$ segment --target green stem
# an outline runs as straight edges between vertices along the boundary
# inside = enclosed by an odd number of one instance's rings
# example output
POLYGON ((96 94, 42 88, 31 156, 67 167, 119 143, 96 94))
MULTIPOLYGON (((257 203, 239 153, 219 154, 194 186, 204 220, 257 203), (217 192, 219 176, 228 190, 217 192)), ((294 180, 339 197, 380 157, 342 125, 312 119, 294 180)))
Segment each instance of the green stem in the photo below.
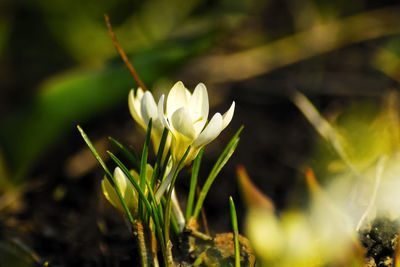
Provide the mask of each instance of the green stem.
POLYGON ((193 218, 197 219, 198 215, 200 214, 203 203, 206 197, 211 186, 219 173, 223 167, 227 162, 232 155, 236 148, 238 144, 239 140, 238 134, 240 133, 243 128, 242 126, 228 144, 218 159, 216 163, 210 173, 200 192, 193 214, 193 218))
POLYGON ((170 217, 171 211, 172 197, 172 193, 177 176, 179 172, 183 166, 182 166, 191 148, 190 145, 185 152, 185 153, 182 158, 178 164, 174 173, 173 176, 168 192, 165 209, 164 224, 164 239, 166 247, 167 247, 168 259, 167 265, 168 267, 173 266, 173 263, 169 262, 172 260, 172 256, 171 252, 172 244, 169 238, 170 228, 170 217))
POLYGON ((191 176, 190 187, 187 203, 186 211, 186 215, 185 217, 186 221, 188 221, 192 215, 193 207, 194 200, 197 183, 199 170, 200 168, 201 161, 203 154, 204 150, 204 146, 199 152, 194 162, 191 176))
POLYGON ((234 239, 235 259, 235 267, 240 267, 240 256, 239 237, 238 227, 236 210, 233 199, 230 195, 229 199, 232 227, 234 239))

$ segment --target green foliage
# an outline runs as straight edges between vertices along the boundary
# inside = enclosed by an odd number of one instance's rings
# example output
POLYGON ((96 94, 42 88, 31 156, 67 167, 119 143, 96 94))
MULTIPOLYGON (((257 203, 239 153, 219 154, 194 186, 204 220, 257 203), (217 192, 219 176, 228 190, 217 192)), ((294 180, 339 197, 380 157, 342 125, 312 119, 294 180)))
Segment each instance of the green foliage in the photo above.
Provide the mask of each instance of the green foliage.
POLYGON ((230 212, 231 217, 232 229, 234 237, 234 241, 235 261, 235 267, 240 267, 240 252, 239 235, 238 228, 237 215, 235 205, 232 197, 230 196, 229 200, 230 212))
POLYGON ((93 154, 104 170, 106 174, 106 176, 109 181, 114 188, 123 206, 128 217, 130 222, 133 224, 134 220, 124 199, 120 191, 119 187, 115 185, 114 177, 108 169, 106 165, 94 147, 92 143, 86 134, 79 125, 77 127, 83 138, 86 143, 93 154))
POLYGON ((202 157, 203 156, 204 148, 202 148, 199 152, 197 156, 194 161, 192 173, 191 175, 190 188, 187 202, 186 213, 185 219, 187 220, 191 217, 193 209, 193 204, 195 196, 199 171, 202 157))
MULTIPOLYGON (((165 174, 164 170, 169 163, 170 153, 167 154, 166 158, 160 167, 168 134, 168 130, 164 130, 156 157, 156 162, 151 179, 147 178, 146 170, 152 125, 152 120, 150 120, 147 129, 141 159, 135 158, 131 152, 113 138, 108 139, 117 147, 119 152, 133 165, 138 165, 140 160, 140 172, 138 181, 134 178, 128 168, 112 153, 107 151, 109 156, 122 171, 128 179, 138 194, 138 204, 139 210, 137 217, 133 217, 124 198, 111 173, 84 131, 78 125, 78 128, 84 140, 106 173, 106 177, 115 190, 124 208, 125 213, 134 228, 137 220, 147 227, 156 235, 158 243, 161 249, 164 261, 168 267, 171 262, 172 256, 170 248, 170 227, 174 228, 174 233, 178 235, 182 233, 178 225, 175 216, 171 214, 172 204, 172 194, 179 172, 184 166, 185 160, 191 149, 189 145, 176 167, 169 170, 169 175, 173 177, 165 198, 161 197, 161 201, 157 201, 154 193, 158 185, 155 181, 162 181, 165 174)), ((206 195, 216 177, 233 153, 239 141, 239 135, 243 128, 242 126, 228 144, 217 161, 204 185, 199 200, 197 201, 194 216, 199 208, 200 209, 206 195)), ((194 170, 192 174, 189 205, 192 206, 194 199, 194 193, 197 182, 197 178, 204 149, 201 149, 194 163, 194 170)), ((232 220, 236 238, 238 238, 237 223, 237 219, 231 203, 232 220)), ((190 206, 185 216, 190 219, 192 212, 190 206)), ((141 248, 141 253, 145 254, 143 257, 147 257, 145 252, 146 248, 141 248)))
POLYGON ((210 188, 212 184, 223 167, 227 162, 232 155, 236 148, 240 139, 239 136, 244 127, 242 125, 236 133, 232 138, 223 151, 216 162, 207 178, 200 192, 198 200, 197 200, 193 214, 193 218, 197 218, 200 213, 203 203, 210 188))

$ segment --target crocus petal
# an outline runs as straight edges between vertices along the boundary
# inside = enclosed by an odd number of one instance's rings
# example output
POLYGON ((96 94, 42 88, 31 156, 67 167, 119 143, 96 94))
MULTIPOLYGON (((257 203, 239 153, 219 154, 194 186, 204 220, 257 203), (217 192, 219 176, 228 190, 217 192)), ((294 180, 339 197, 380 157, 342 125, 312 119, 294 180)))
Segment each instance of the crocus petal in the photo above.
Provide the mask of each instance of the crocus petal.
POLYGON ((222 117, 223 121, 223 123, 222 130, 226 128, 229 124, 231 121, 234 114, 235 104, 234 100, 231 106, 228 111, 224 113, 222 117))
POLYGON ((191 97, 189 102, 188 107, 191 113, 192 118, 195 129, 197 135, 203 130, 205 123, 206 125, 209 109, 209 103, 207 90, 204 84, 203 83, 199 83, 196 87, 191 97))
POLYGON ((219 135, 222 130, 223 121, 222 117, 220 113, 216 113, 212 118, 209 123, 203 131, 194 142, 193 145, 195 147, 199 147, 207 144, 213 140, 219 135))
POLYGON ((195 136, 195 132, 189 110, 185 107, 182 107, 174 112, 171 117, 171 125, 175 131, 190 139, 194 139, 196 135, 195 136))
POLYGON ((141 88, 138 88, 138 89, 135 97, 134 90, 131 90, 129 94, 128 101, 129 109, 131 114, 134 119, 141 127, 146 128, 147 125, 145 125, 141 116, 141 101, 143 97, 143 92, 141 88))
POLYGON ((162 95, 159 100, 158 105, 158 116, 160 120, 164 127, 165 127, 172 132, 172 130, 170 126, 168 121, 167 120, 164 113, 164 100, 165 96, 163 95, 162 95))
POLYGON ((151 118, 153 119, 153 123, 158 119, 158 115, 157 106, 151 93, 147 91, 146 91, 143 96, 143 97, 141 101, 141 113, 143 121, 147 126, 150 119, 151 118))
POLYGON ((114 171, 114 180, 120 191, 124 200, 128 207, 134 217, 137 211, 138 201, 138 194, 129 180, 122 170, 118 167, 116 167, 114 171))
POLYGON ((120 190, 123 197, 125 198, 125 194, 127 191, 131 191, 132 190, 127 190, 127 188, 132 189, 132 188, 128 179, 121 169, 118 167, 116 167, 113 174, 114 178, 114 180, 116 184, 120 190))
POLYGON ((179 81, 173 86, 168 95, 167 99, 166 110, 167 116, 170 120, 172 115, 177 109, 178 109, 182 107, 187 106, 188 102, 188 95, 187 90, 184 85, 181 81, 179 81))
POLYGON ((124 209, 116 192, 115 191, 115 190, 107 178, 104 178, 101 183, 103 193, 107 200, 117 209, 121 212, 123 213, 124 211, 124 209))
MULTIPOLYGON (((137 207, 137 196, 136 191, 134 191, 133 187, 128 179, 119 167, 116 167, 113 176, 115 184, 119 189, 123 198, 127 205, 131 213, 136 213, 137 207)), ((125 211, 121 202, 114 188, 108 180, 109 179, 103 179, 102 184, 102 189, 105 196, 108 201, 116 208, 121 212, 124 213, 125 211)))

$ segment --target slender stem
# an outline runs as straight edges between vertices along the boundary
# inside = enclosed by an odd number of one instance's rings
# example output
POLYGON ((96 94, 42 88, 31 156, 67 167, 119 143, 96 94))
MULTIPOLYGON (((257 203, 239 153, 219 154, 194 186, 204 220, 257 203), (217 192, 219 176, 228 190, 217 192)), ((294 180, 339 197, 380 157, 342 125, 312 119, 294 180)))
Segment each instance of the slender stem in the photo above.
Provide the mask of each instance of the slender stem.
MULTIPOLYGON (((143 192, 145 192, 146 186, 147 177, 147 172, 146 170, 147 166, 148 150, 149 146, 152 127, 152 119, 150 119, 148 125, 146 133, 145 143, 144 144, 142 153, 139 178, 140 178, 140 180, 139 184, 143 192)), ((145 212, 144 205, 142 201, 141 202, 140 200, 138 210, 139 208, 139 214, 140 218, 144 219, 145 217, 145 212)))
MULTIPOLYGON (((168 192, 165 209, 164 224, 164 238, 167 249, 167 253, 171 253, 172 244, 169 237, 170 229, 169 230, 170 223, 171 203, 172 193, 177 176, 179 172, 183 166, 182 166, 191 148, 190 145, 185 152, 185 153, 180 161, 177 166, 175 171, 174 172, 173 176, 168 192)), ((168 266, 172 266, 173 262, 167 261, 168 266)), ((168 259, 172 260, 172 254, 170 254, 169 256, 168 254, 168 259)))
POLYGON ((198 175, 203 154, 204 150, 204 146, 199 152, 194 162, 193 167, 190 184, 190 188, 187 202, 186 211, 186 215, 185 217, 188 221, 192 214, 193 208, 193 204, 197 185, 198 175))
POLYGON ((118 52, 125 64, 132 76, 138 85, 145 91, 147 90, 147 89, 141 80, 134 68, 130 63, 126 55, 120 46, 113 31, 109 18, 107 14, 104 14, 105 19, 109 33, 113 41, 113 43, 118 52))
POLYGON ((168 137, 169 132, 167 128, 164 128, 161 140, 159 146, 157 150, 156 162, 155 162, 153 174, 151 178, 151 187, 154 188, 157 178, 160 177, 161 168, 162 162, 162 157, 164 153, 165 147, 166 142, 168 137))
POLYGON ((152 229, 151 225, 154 226, 154 224, 149 225, 149 230, 148 232, 150 237, 150 241, 151 253, 153 257, 154 267, 160 267, 157 254, 157 239, 152 229))
POLYGON ((235 267, 240 267, 240 255, 239 238, 238 227, 236 210, 233 199, 231 196, 229 198, 230 210, 232 226, 234 239, 235 259, 235 267))
MULTIPOLYGON (((193 214, 193 216, 196 220, 200 212, 204 201, 206 197, 211 186, 224 165, 226 164, 229 159, 232 155, 237 146, 239 141, 239 137, 238 136, 234 136, 223 152, 211 171, 202 188, 196 203, 195 208, 193 214)), ((241 129, 237 132, 240 133, 241 129)))
MULTIPOLYGON (((177 222, 175 216, 171 216, 171 220, 170 222, 175 234, 177 235, 181 233, 181 230, 180 230, 177 222)), ((166 200, 164 196, 162 199, 161 197, 161 202, 164 207, 166 206, 166 200)))
POLYGON ((135 222, 133 225, 134 229, 134 233, 137 235, 139 247, 141 258, 142 266, 144 267, 148 267, 149 265, 149 260, 144 231, 142 223, 139 221, 135 221, 135 222))

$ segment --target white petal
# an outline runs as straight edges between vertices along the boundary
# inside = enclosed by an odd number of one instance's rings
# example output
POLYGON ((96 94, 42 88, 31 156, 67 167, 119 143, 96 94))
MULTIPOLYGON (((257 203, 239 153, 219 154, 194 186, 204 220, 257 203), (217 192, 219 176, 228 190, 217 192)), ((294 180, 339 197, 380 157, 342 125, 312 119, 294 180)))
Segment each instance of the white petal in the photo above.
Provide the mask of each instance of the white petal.
POLYGON ((223 119, 223 123, 222 130, 226 128, 229 124, 231 121, 234 114, 235 104, 234 100, 231 106, 228 111, 224 113, 222 117, 223 119))
POLYGON ((165 116, 164 111, 164 100, 165 96, 163 95, 162 95, 159 100, 158 105, 158 116, 160 120, 164 127, 168 128, 171 132, 172 130, 165 116))
POLYGON ((220 113, 216 113, 212 118, 206 127, 201 133, 198 137, 193 144, 194 147, 199 147, 207 144, 213 140, 219 135, 222 130, 223 121, 222 117, 220 113))
POLYGON ((196 87, 191 97, 189 102, 188 107, 191 113, 192 118, 194 123, 195 130, 197 135, 203 130, 205 123, 206 125, 209 109, 209 103, 207 90, 204 84, 203 83, 199 83, 196 87))
POLYGON ((130 186, 130 182, 126 176, 123 172, 119 167, 116 167, 113 174, 114 178, 114 180, 116 184, 120 190, 123 197, 125 197, 124 193, 125 193, 128 186, 130 186))
POLYGON ((138 88, 138 89, 136 93, 136 97, 134 94, 134 90, 132 89, 129 94, 128 99, 128 103, 130 112, 135 121, 144 128, 146 128, 146 125, 145 125, 141 116, 141 101, 143 97, 143 92, 141 88, 138 88))
POLYGON ((188 92, 184 85, 181 81, 179 81, 173 86, 168 95, 167 99, 166 110, 167 116, 170 120, 171 118, 173 113, 180 108, 183 107, 187 106, 188 102, 188 92))
POLYGON ((141 101, 141 113, 143 121, 145 124, 147 126, 150 119, 151 117, 153 119, 153 123, 158 119, 158 115, 157 106, 151 93, 147 91, 146 91, 143 96, 142 100, 141 101))
POLYGON ((132 213, 134 213, 137 205, 138 197, 136 192, 133 186, 127 177, 122 170, 118 167, 116 167, 114 171, 114 180, 120 191, 129 209, 132 213))
POLYGON ((181 134, 185 137, 190 139, 194 139, 196 137, 195 132, 189 110, 185 107, 182 107, 173 113, 171 117, 171 125, 173 129, 177 132, 181 134))

